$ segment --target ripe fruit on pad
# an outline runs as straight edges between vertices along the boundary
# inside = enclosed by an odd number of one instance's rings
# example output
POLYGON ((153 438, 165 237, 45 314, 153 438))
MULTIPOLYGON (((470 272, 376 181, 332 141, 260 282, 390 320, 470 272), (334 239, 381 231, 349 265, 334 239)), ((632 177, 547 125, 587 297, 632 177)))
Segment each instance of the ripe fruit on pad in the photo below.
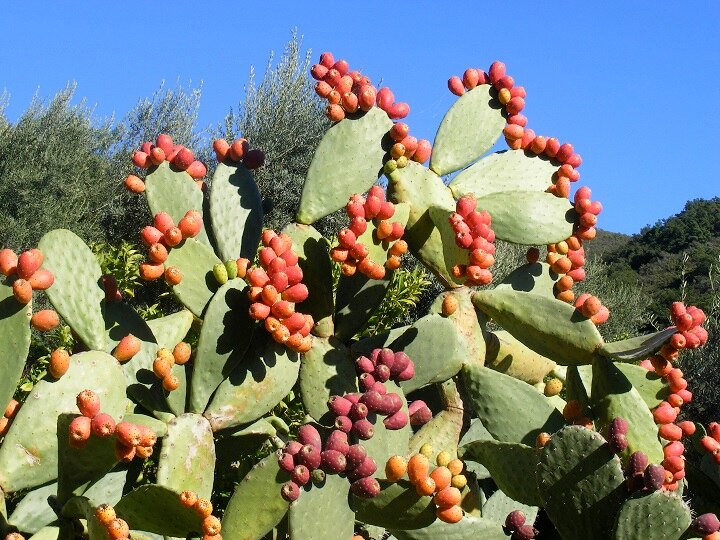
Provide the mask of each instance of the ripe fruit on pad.
POLYGON ((122 338, 114 350, 112 355, 120 362, 124 362, 128 361, 139 352, 141 346, 141 342, 138 338, 131 334, 129 334, 122 338))
POLYGON ((64 375, 68 371, 70 355, 65 349, 59 348, 51 352, 48 370, 53 378, 58 379, 64 375))
POLYGON ((99 397, 91 390, 86 389, 79 393, 76 398, 76 404, 79 410, 82 415, 92 419, 93 418, 100 413, 100 406, 101 408, 99 397))
POLYGON ((108 414, 104 413, 100 413, 93 417, 91 423, 92 432, 97 436, 102 437, 109 437, 114 434, 116 426, 114 419, 108 414))
POLYGON ((41 332, 47 332, 57 327, 60 322, 58 314, 53 309, 47 309, 34 313, 31 319, 31 325, 37 330, 41 332))

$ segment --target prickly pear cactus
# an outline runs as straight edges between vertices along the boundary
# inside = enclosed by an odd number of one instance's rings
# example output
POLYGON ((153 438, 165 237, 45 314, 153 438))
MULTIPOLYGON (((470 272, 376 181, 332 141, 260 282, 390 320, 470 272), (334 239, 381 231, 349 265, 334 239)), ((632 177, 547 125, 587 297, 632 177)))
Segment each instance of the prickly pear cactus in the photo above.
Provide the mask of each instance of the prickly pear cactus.
POLYGON ((205 181, 207 165, 163 133, 131 155, 140 173, 125 178, 125 187, 148 202, 153 222, 137 225, 148 257, 138 268, 144 281, 162 280, 184 309, 145 321, 122 296, 112 276, 103 276, 91 250, 70 230, 49 231, 36 248, 22 253, 0 250, 0 409, 0 533, 7 539, 32 538, 113 538, 350 539, 356 533, 405 539, 534 538, 536 534, 569 538, 675 538, 713 534, 717 519, 709 513, 693 521, 683 490, 700 488, 705 499, 719 501, 720 426, 677 422, 679 407, 693 398, 681 371, 672 365, 682 349, 700 347, 707 339, 702 310, 676 302, 671 308, 672 327, 653 334, 605 344, 596 327, 611 315, 596 296, 574 294, 573 285, 585 278, 583 244, 592 239, 602 206, 587 187, 575 188, 582 160, 569 143, 533 133, 523 112, 525 92, 497 61, 486 71, 470 68, 447 83, 457 98, 440 123, 434 143, 414 137, 404 120, 411 108, 328 52, 310 70, 332 123, 310 163, 294 222, 279 231, 263 229, 261 196, 252 172, 264 164, 264 154, 246 139, 213 141, 217 161, 210 188, 205 181), (427 313, 411 324, 366 335, 366 329, 406 257, 416 257, 445 287, 427 313), (30 346, 31 330, 48 331, 62 323, 72 328, 76 351, 53 350, 45 375, 20 402, 13 400, 30 346), (493 277, 497 238, 528 246, 527 261, 500 282, 493 277), (343 208, 349 220, 333 240, 323 238, 311 224, 343 208), (690 437, 706 454, 702 467, 685 467, 683 437, 690 437), (33 312, 33 294, 45 294, 54 309, 33 312), (509 149, 487 153, 502 135, 509 149), (289 425, 281 416, 291 408, 298 412, 289 425), (535 522, 540 508, 548 519, 535 522), (455 173, 449 185, 440 177, 455 173))

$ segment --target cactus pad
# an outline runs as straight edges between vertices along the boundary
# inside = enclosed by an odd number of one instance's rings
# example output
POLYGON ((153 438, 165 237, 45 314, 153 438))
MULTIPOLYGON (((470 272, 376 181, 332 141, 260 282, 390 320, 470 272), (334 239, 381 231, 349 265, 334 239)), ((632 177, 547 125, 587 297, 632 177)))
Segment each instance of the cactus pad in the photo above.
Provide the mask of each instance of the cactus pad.
POLYGON ((15 301, 9 280, 0 281, 0 359, 0 407, 4 407, 13 398, 18 382, 21 378, 29 350, 31 337, 30 320, 32 313, 32 303, 23 305, 15 301))
POLYGON ((438 414, 434 415, 432 419, 421 427, 412 437, 409 443, 408 454, 412 455, 419 452, 421 447, 425 444, 430 444, 433 448, 434 455, 431 458, 431 460, 435 458, 439 452, 444 450, 449 452, 453 457, 457 457, 457 449, 463 424, 463 411, 455 408, 440 411, 438 414))
POLYGON ((183 506, 180 501, 180 493, 159 485, 149 484, 141 486, 130 492, 119 501, 115 507, 117 515, 137 529, 167 536, 185 537, 192 532, 200 532, 202 519, 193 509, 183 506), (152 508, 153 512, 147 512, 148 508, 152 508))
MULTIPOLYGON (((401 429, 397 430, 390 430, 386 428, 382 421, 378 419, 374 424, 375 431, 372 438, 362 443, 366 449, 369 456, 376 460, 379 468, 393 455, 404 455, 407 451, 412 430, 409 423, 401 429)), ((407 403, 403 389, 391 380, 384 383, 388 393, 395 393, 399 395, 403 404, 401 409, 409 418, 407 403)))
POLYGON ((51 483, 28 492, 17 505, 8 519, 8 523, 22 531, 33 534, 55 521, 57 517, 51 508, 48 503, 48 497, 57 495, 57 483, 51 483))
POLYGON ((538 262, 530 264, 525 264, 515 269, 502 280, 496 287, 496 289, 509 289, 541 295, 554 300, 554 294, 553 290, 555 283, 558 279, 559 275, 553 272, 548 264, 544 262, 538 262))
POLYGON ((425 528, 414 530, 393 530, 392 534, 399 540, 433 540, 437 539, 450 540, 473 540, 477 539, 488 540, 507 540, 507 536, 499 523, 485 518, 466 515, 459 522, 451 524, 437 520, 425 528))
POLYGON ((555 362, 537 353, 524 345, 507 332, 503 330, 498 330, 487 334, 485 365, 490 368, 530 384, 536 384, 542 382, 544 377, 556 367, 555 362))
POLYGON ((676 540, 682 537, 690 525, 691 519, 690 509, 680 497, 669 492, 657 491, 646 494, 637 494, 625 500, 618 513, 614 533, 614 538, 632 540, 676 540))
POLYGON ((356 333, 362 329, 384 298, 390 283, 390 274, 386 274, 384 278, 380 280, 371 279, 357 271, 354 275, 350 276, 341 275, 337 290, 335 313, 335 336, 345 342, 349 341, 356 333))
POLYGON ((209 245, 202 243, 194 238, 188 238, 179 245, 171 250, 165 263, 166 268, 172 266, 178 268, 183 276, 182 281, 173 287, 173 291, 177 298, 197 317, 201 317, 206 306, 219 286, 213 275, 212 269, 215 264, 221 263, 209 245))
POLYGON ((466 361, 477 361, 482 363, 486 355, 486 345, 484 336, 486 321, 485 315, 477 310, 472 302, 473 289, 462 287, 449 291, 444 291, 438 295, 429 308, 429 313, 442 314, 442 304, 447 296, 452 295, 457 301, 457 310, 446 317, 456 325, 456 330, 462 339, 466 361))
POLYGON ((394 484, 380 479, 381 492, 375 497, 370 499, 363 499, 352 496, 354 503, 357 519, 362 522, 387 528, 392 527, 396 530, 405 529, 420 529, 429 525, 435 521, 435 507, 431 497, 418 495, 413 485, 408 480, 400 480, 394 484))
POLYGON ((291 538, 322 540, 335 540, 339 538, 349 538, 353 535, 355 518, 355 513, 348 503, 348 489, 349 485, 346 479, 336 475, 326 475, 324 482, 319 485, 307 486, 301 489, 300 497, 290 505, 288 515, 291 538))
POLYGON ((624 340, 604 344, 599 351, 602 355, 618 360, 626 362, 644 359, 656 353, 664 343, 668 341, 673 334, 678 331, 674 326, 651 334, 640 336, 624 340))
POLYGON ((529 506, 521 503, 510 498, 502 490, 498 490, 490 496, 482 507, 482 517, 504 524, 508 514, 515 510, 519 510, 523 512, 526 518, 526 522, 531 524, 535 522, 539 508, 536 506, 529 506))

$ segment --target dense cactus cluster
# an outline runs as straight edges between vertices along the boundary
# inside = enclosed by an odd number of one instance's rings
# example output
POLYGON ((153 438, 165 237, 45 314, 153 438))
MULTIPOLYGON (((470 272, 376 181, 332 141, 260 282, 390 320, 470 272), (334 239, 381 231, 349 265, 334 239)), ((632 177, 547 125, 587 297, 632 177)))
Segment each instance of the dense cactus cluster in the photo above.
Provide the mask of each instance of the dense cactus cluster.
POLYGON ((113 276, 103 274, 91 250, 70 230, 51 230, 27 253, 0 250, 0 406, 0 534, 5 538, 69 539, 236 538, 387 538, 531 538, 716 539, 720 533, 720 425, 679 420, 680 408, 693 398, 676 360, 683 349, 701 347, 708 338, 701 309, 672 304, 668 329, 609 343, 596 330, 611 314, 596 295, 574 295, 573 285, 586 277, 584 243, 592 239, 602 206, 586 187, 575 188, 582 160, 569 143, 533 133, 523 112, 526 94, 498 61, 486 72, 472 68, 447 83, 457 98, 445 115, 432 142, 415 139, 404 122, 410 107, 328 52, 311 70, 332 122, 310 162, 294 222, 277 231, 263 228, 263 204, 253 174, 266 158, 245 139, 213 141, 217 162, 211 182, 204 182, 209 167, 165 134, 143 144, 131 157, 138 170, 124 180, 125 188, 147 201, 154 222, 140 230, 148 258, 139 268, 144 280, 164 280, 183 309, 146 321, 123 297, 113 276), (382 302, 403 256, 414 256, 446 288, 416 322, 364 337, 365 327, 382 302), (32 331, 47 331, 61 324, 71 328, 74 345, 51 352, 46 373, 27 394, 16 393, 30 348, 32 331), (500 281, 492 273, 497 239, 527 247, 527 260, 500 281), (333 244, 314 229, 313 222, 344 208, 349 220, 333 244), (304 421, 292 429, 273 414, 288 396, 302 402, 304 421), (228 499, 219 494, 215 479, 232 477, 240 459, 255 461, 228 499), (45 295, 54 308, 33 313, 34 291, 45 295), (509 150, 488 153, 502 135, 509 150), (691 447, 698 451, 699 461, 686 458, 691 447))

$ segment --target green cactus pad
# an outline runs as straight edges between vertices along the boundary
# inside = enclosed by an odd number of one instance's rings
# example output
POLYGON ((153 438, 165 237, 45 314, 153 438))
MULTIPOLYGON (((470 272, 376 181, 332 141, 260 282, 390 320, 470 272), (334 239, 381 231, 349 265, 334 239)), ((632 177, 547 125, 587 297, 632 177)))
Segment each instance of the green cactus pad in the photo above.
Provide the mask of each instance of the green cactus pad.
POLYGON ((469 193, 479 198, 492 193, 516 191, 533 191, 544 192, 552 183, 552 178, 557 169, 551 162, 521 150, 508 150, 491 154, 464 170, 454 177, 449 186, 456 198, 469 193))
POLYGON ((219 163, 213 175, 209 198, 211 225, 219 256, 224 260, 234 260, 241 257, 253 259, 259 243, 263 222, 262 198, 252 173, 241 164, 235 165, 219 163))
POLYGON ((487 540, 507 540, 508 537, 499 523, 482 517, 470 516, 466 514, 459 522, 451 524, 437 520, 425 528, 414 530, 391 530, 392 534, 399 540, 474 540, 478 539, 487 540))
MULTIPOLYGON (((170 350, 186 336, 193 322, 193 314, 187 310, 183 310, 161 318, 148 321, 148 325, 155 336, 159 346, 170 350)), ((170 393, 163 389, 160 381, 156 380, 156 388, 164 397, 167 408, 175 415, 179 415, 185 412, 188 391, 187 378, 187 366, 182 366, 175 364, 172 369, 172 374, 179 379, 179 387, 170 393)))
POLYGON ((381 280, 371 279, 357 271, 354 275, 350 276, 341 275, 337 289, 335 313, 335 336, 344 342, 348 342, 354 335, 364 327, 372 314, 382 302, 389 287, 391 274, 390 272, 381 280))
POLYGON ((565 425, 562 415, 531 386, 509 376, 478 365, 466 365, 461 372, 461 379, 476 415, 491 435, 499 441, 524 444, 534 447, 537 435, 541 432, 554 432, 565 425))
POLYGON ((300 386, 303 403, 308 413, 316 420, 328 419, 330 414, 327 406, 327 402, 331 395, 344 395, 345 393, 357 391, 357 373, 349 351, 345 345, 334 337, 327 338, 314 338, 312 348, 302 356, 300 371, 300 386))
POLYGON ((477 310, 472 302, 473 289, 463 287, 450 291, 445 291, 439 294, 430 306, 428 313, 442 314, 442 303, 448 295, 452 295, 458 302, 457 310, 446 317, 455 324, 457 332, 462 338, 462 343, 465 349, 464 354, 467 361, 473 361, 483 363, 486 355, 486 345, 484 336, 486 323, 486 316, 477 310))
POLYGON ((591 406, 590 399, 592 384, 592 366, 569 366, 566 373, 566 378, 565 387, 567 400, 576 400, 580 402, 586 410, 591 406))
POLYGON ((536 473, 538 488, 545 510, 563 538, 605 539, 610 537, 616 512, 626 496, 625 482, 620 459, 613 454, 599 433, 577 426, 569 426, 554 434, 543 450, 536 473))
POLYGON ((445 115, 438 129, 433 146, 430 164, 430 168, 439 175, 445 175, 458 170, 475 161, 494 145, 500 136, 505 125, 502 106, 497 99, 495 90, 489 85, 479 85, 456 100, 445 115))
POLYGON ((72 496, 81 494, 94 482, 100 479, 114 467, 118 460, 115 455, 115 441, 113 437, 107 438, 92 436, 85 446, 80 449, 72 448, 69 443, 68 435, 70 422, 80 414, 63 413, 57 419, 58 465, 58 480, 57 495, 59 504, 63 504, 72 496))
POLYGON ((525 245, 539 245, 555 243, 572 236, 576 213, 572 204, 565 198, 557 197, 551 193, 532 191, 513 191, 509 192, 492 193, 477 199, 477 211, 488 211, 492 218, 491 226, 498 239, 525 245))
POLYGON ((441 451, 446 451, 450 452, 453 458, 457 457, 457 450, 461 432, 463 425, 463 411, 454 408, 440 411, 438 414, 434 415, 432 419, 421 427, 411 438, 408 447, 408 455, 416 454, 424 444, 430 444, 433 449, 433 454, 430 458, 432 462, 441 451))
POLYGON ((662 345, 668 341, 672 335, 678 331, 674 326, 651 334, 640 336, 624 340, 604 344, 599 353, 610 358, 626 362, 640 360, 650 357, 658 351, 662 345))
POLYGON ((298 311, 312 315, 315 322, 313 333, 320 337, 328 337, 333 335, 334 327, 332 318, 334 313, 333 292, 332 264, 329 257, 328 242, 313 226, 293 223, 285 227, 282 231, 292 239, 293 247, 299 258, 298 263, 303 272, 303 283, 308 287, 309 295, 305 301, 297 305, 298 311))
POLYGON ((56 540, 59 538, 60 530, 58 527, 52 526, 47 526, 38 531, 32 537, 33 540, 56 540))
POLYGON ((540 295, 550 299, 554 299, 554 285, 560 276, 550 270, 550 266, 544 262, 538 262, 531 264, 525 264, 518 267, 505 277, 496 287, 496 289, 504 289, 531 293, 540 295))
POLYGON ((15 418, 0 450, 0 487, 5 493, 35 487, 53 480, 58 477, 57 417, 64 413, 77 413, 76 395, 85 389, 91 389, 101 398, 102 410, 118 420, 122 417, 126 405, 125 382, 120 366, 112 356, 100 351, 90 351, 71 356, 69 371, 58 381, 41 380, 36 384, 15 418))
POLYGON ((215 468, 215 449, 212 431, 208 422, 204 417, 194 414, 184 414, 168 422, 168 432, 163 440, 162 449, 159 459, 157 474, 157 484, 179 493, 188 490, 194 491, 199 497, 210 499, 213 484, 215 468))
POLYGON ((290 535, 291 539, 336 540, 340 538, 351 538, 354 531, 355 513, 349 505, 349 484, 346 479, 336 475, 326 475, 325 480, 321 485, 313 485, 309 484, 302 488, 298 500, 291 504, 288 513, 290 535))
POLYGON ((580 365, 592 363, 595 351, 603 345, 603 341, 595 325, 571 305, 555 299, 551 299, 532 293, 497 289, 493 290, 477 291, 473 296, 474 304, 492 318, 507 331, 527 346, 542 355, 562 365, 580 365))
POLYGON ((239 455, 246 455, 255 453, 267 440, 277 435, 278 431, 268 420, 262 418, 257 421, 230 434, 224 436, 216 441, 215 445, 216 457, 216 469, 221 470, 225 470, 231 467, 234 462, 236 462, 239 455))
POLYGON ((374 108, 366 113, 347 118, 332 126, 324 136, 316 150, 305 180, 296 219, 299 223, 310 224, 327 215, 345 206, 352 195, 365 192, 374 184, 382 173, 383 161, 391 143, 387 134, 393 124, 385 112, 378 108, 374 108))
POLYGON ((200 318, 208 303, 219 286, 212 272, 214 265, 221 262, 209 246, 193 238, 188 238, 178 246, 170 250, 165 265, 166 269, 171 266, 178 268, 183 276, 182 281, 171 288, 180 302, 196 316, 200 318))
POLYGON ((21 305, 14 299, 11 285, 8 280, 0 281, 0 359, 0 407, 5 407, 13 397, 18 383, 22 375, 29 349, 31 340, 30 319, 32 315, 32 302, 26 305, 21 305))
MULTIPOLYGON (((165 161, 158 166, 151 169, 145 180, 145 191, 149 208, 153 216, 161 212, 165 212, 169 214, 176 225, 184 216, 187 212, 191 210, 203 213, 203 194, 187 171, 174 171, 169 162, 165 161)), ((196 238, 204 244, 210 245, 205 228, 205 224, 196 238)))
POLYGON ((102 274, 101 268, 92 252, 79 237, 69 230, 59 229, 46 233, 40 241, 38 247, 45 256, 43 266, 54 275, 54 285, 45 292, 53 306, 86 346, 90 349, 101 350, 105 349, 105 328, 100 307, 104 301, 104 292, 99 284, 102 274))
POLYGON ((148 427, 153 430, 158 438, 164 437, 168 431, 167 423, 152 417, 143 414, 135 413, 129 413, 124 415, 123 420, 134 424, 148 427))
MULTIPOLYGON (((406 426, 398 430, 387 430, 380 416, 374 423, 375 434, 371 439, 361 442, 367 451, 368 455, 374 459, 378 465, 378 469, 381 469, 390 457, 394 455, 403 455, 407 453, 409 442, 412 432, 409 422, 406 426)), ((392 381, 386 381, 385 385, 388 393, 395 393, 400 396, 403 404, 401 409, 409 418, 406 398, 402 388, 392 381)))
POLYGON ((204 415, 209 420, 214 432, 254 421, 269 411, 283 398, 289 393, 297 380, 300 365, 298 354, 273 341, 269 334, 257 332, 251 348, 243 361, 235 367, 226 379, 219 386, 204 415))
POLYGON ((430 525, 435 521, 435 505, 430 496, 419 496, 416 492, 415 487, 406 480, 400 480, 394 484, 380 479, 381 491, 378 496, 370 499, 364 499, 352 495, 357 519, 362 522, 386 528, 393 527, 394 530, 421 529, 430 525))
POLYGON ((448 253, 453 261, 459 257, 459 249, 454 242, 454 234, 451 238, 448 231, 452 231, 447 222, 447 215, 455 209, 455 201, 449 189, 436 174, 418 163, 410 162, 406 167, 397 169, 389 174, 388 194, 396 203, 408 203, 410 208, 405 237, 410 249, 440 280, 445 286, 456 287, 463 283, 465 278, 454 278, 450 271, 454 263, 450 264, 444 257, 448 253), (448 212, 444 217, 445 221, 444 236, 435 224, 442 221, 444 212, 448 212), (435 208, 435 221, 431 215, 431 207, 435 208))
POLYGON ((370 336, 364 338, 354 342, 350 346, 351 354, 353 358, 363 355, 369 355, 371 351, 377 348, 389 348, 392 343, 410 329, 412 325, 406 325, 400 327, 394 328, 388 331, 370 336))
POLYGON ((21 531, 34 534, 57 519, 57 517, 48 503, 48 497, 57 495, 57 483, 52 483, 29 491, 17 505, 8 519, 9 523, 21 531))
POLYGON ((136 529, 167 536, 186 537, 189 533, 201 531, 202 518, 193 509, 183 506, 180 501, 180 493, 163 486, 148 484, 139 487, 130 492, 121 499, 115 507, 116 513, 136 529))
POLYGON ((513 337, 510 333, 503 330, 498 330, 487 334, 485 365, 490 368, 530 384, 536 384, 542 382, 545 376, 556 367, 556 363, 532 350, 513 337))
POLYGON ((116 468, 91 485, 83 494, 94 507, 104 503, 114 505, 122 498, 124 486, 127 480, 128 472, 123 466, 117 467, 116 468))
POLYGON ((535 471, 538 461, 538 457, 534 448, 523 444, 486 440, 472 442, 458 449, 462 460, 473 460, 483 465, 487 468, 498 487, 510 497, 522 503, 533 506, 540 506, 541 502, 539 497, 535 480, 535 471))
POLYGON ((190 411, 201 414, 205 409, 214 391, 242 359, 248 348, 257 323, 249 317, 248 311, 250 302, 246 293, 247 284, 242 280, 237 278, 229 281, 219 289, 210 302, 206 310, 194 360, 192 383, 190 390, 190 411))
MULTIPOLYGON (((507 515, 514 510, 520 510, 526 516, 526 523, 532 524, 536 520, 539 509, 537 506, 532 506, 526 505, 512 499, 501 490, 498 490, 488 498, 482 509, 482 516, 487 519, 492 520, 504 525, 507 515)), ((534 470, 532 475, 534 479, 534 470)))
POLYGON ((662 447, 658 439, 658 431, 652 414, 638 392, 620 369, 609 359, 599 356, 593 364, 593 374, 591 398, 593 406, 593 410, 597 417, 596 424, 599 430, 605 428, 615 417, 621 417, 627 421, 629 428, 627 433, 628 447, 621 455, 628 458, 635 451, 642 450, 647 456, 650 463, 660 463, 664 458, 662 447))
POLYGON ((657 491, 646 494, 636 494, 630 497, 623 503, 617 516, 613 538, 627 540, 676 540, 682 537, 690 525, 691 521, 690 509, 680 497, 669 492, 657 491))
MULTIPOLYGON (((463 446, 474 441, 495 440, 479 419, 473 418, 468 429, 459 441, 458 446, 463 446)), ((483 465, 474 461, 468 461, 466 464, 466 468, 475 475, 478 480, 490 478, 490 473, 487 468, 483 465)))
POLYGON ((255 465, 237 486, 228 504, 222 520, 222 537, 235 540, 258 540, 262 538, 276 526, 281 521, 288 511, 288 504, 282 497, 280 492, 283 483, 289 480, 289 475, 280 469, 276 454, 271 454, 255 465))
POLYGON ((665 400, 670 393, 669 385, 662 377, 639 366, 631 364, 617 363, 614 366, 621 371, 638 392, 649 409, 655 408, 661 401, 665 400))

